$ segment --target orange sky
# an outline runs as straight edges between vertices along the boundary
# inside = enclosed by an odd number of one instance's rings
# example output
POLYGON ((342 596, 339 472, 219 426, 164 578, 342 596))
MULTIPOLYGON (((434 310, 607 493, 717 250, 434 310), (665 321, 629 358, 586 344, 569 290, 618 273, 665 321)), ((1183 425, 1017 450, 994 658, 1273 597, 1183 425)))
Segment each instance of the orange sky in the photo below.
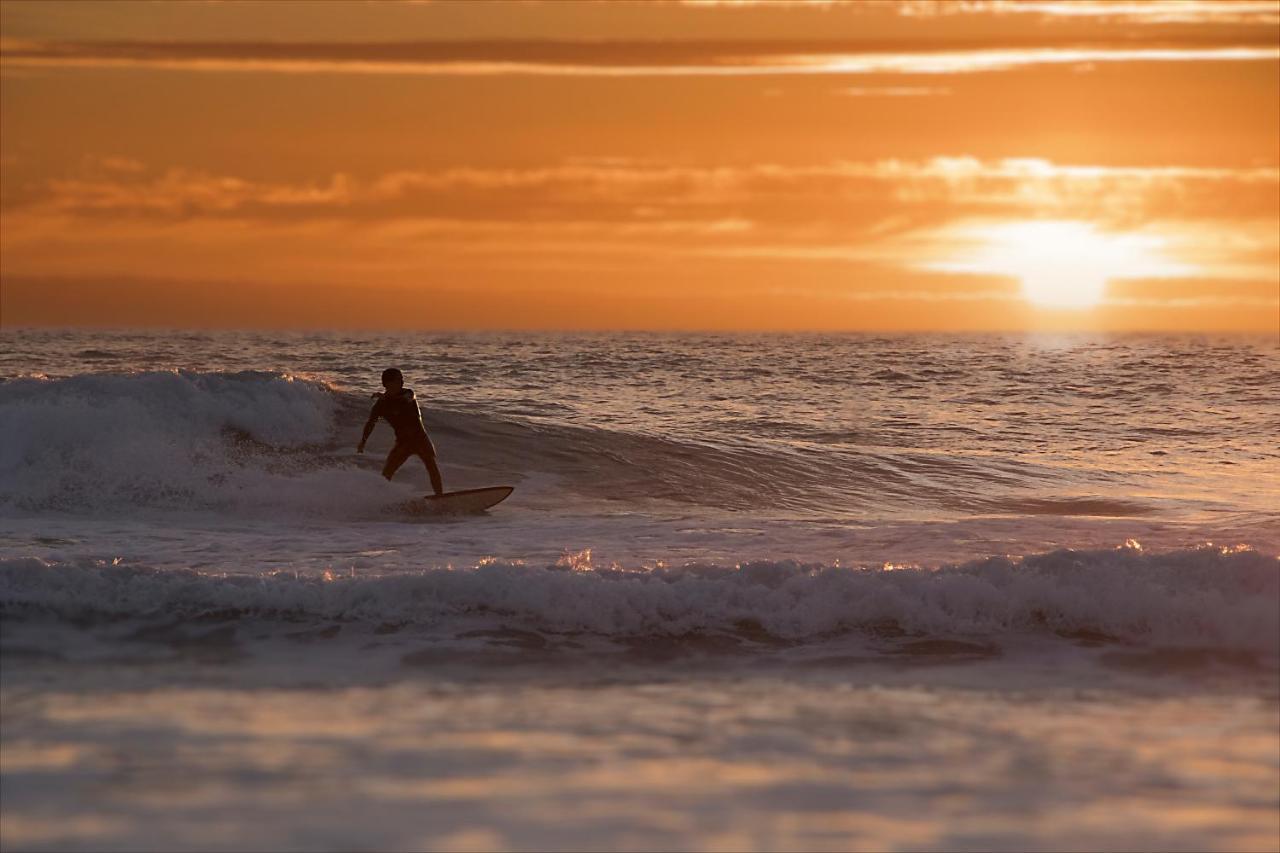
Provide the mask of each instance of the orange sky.
POLYGON ((0 323, 16 325, 441 328, 936 329, 1127 329, 1280 330, 1280 2, 861 2, 177 3, 4 1, 0 10, 0 323), (1095 281, 1102 301, 1057 307, 1052 292, 1095 281))

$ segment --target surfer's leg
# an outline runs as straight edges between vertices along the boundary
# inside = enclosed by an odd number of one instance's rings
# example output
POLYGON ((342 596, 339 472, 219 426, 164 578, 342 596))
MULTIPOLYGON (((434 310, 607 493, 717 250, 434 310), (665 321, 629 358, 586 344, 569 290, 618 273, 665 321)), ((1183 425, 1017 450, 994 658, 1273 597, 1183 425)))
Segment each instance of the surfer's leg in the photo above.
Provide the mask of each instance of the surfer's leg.
POLYGON ((413 447, 403 445, 397 442, 389 452, 382 470, 382 476, 390 481, 398 469, 408 458, 414 451, 413 447))
POLYGON ((444 492, 441 474, 434 455, 423 457, 431 482, 435 495, 439 495, 444 492))
POLYGON ((418 450, 418 454, 424 463, 427 471, 435 494, 440 495, 444 492, 441 474, 437 462, 434 447, 428 437, 418 450))

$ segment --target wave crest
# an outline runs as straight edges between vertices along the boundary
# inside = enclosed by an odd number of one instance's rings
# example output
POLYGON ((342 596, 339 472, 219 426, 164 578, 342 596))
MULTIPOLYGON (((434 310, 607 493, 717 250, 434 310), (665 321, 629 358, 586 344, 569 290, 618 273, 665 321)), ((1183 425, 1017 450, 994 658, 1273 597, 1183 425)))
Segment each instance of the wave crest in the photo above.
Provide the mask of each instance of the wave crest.
POLYGON ((1103 636, 1121 642, 1280 652, 1280 560, 1248 550, 1229 551, 1209 547, 1153 554, 1133 549, 1049 552, 1020 560, 998 557, 935 569, 855 568, 783 562, 758 562, 735 566, 699 565, 647 570, 547 568, 486 561, 472 568, 371 577, 279 573, 261 576, 221 576, 109 564, 50 563, 32 558, 0 560, 0 607, 9 612, 39 610, 65 619, 100 613, 118 618, 195 617, 212 612, 233 613, 238 618, 306 618, 445 627, 480 619, 513 629, 623 637, 671 636, 748 630, 790 642, 804 642, 842 633, 891 631, 920 636, 987 636, 1026 632, 1103 636))

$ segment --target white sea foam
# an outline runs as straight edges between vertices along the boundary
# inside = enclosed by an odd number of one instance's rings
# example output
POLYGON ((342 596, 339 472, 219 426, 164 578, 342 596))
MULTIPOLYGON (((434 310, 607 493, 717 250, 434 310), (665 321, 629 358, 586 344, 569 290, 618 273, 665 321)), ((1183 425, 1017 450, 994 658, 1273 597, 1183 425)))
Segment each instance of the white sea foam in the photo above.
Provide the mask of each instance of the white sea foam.
POLYGON ((922 635, 996 635, 1021 632, 1097 633, 1120 641, 1246 649, 1275 654, 1280 633, 1280 560, 1253 552, 1203 548, 1155 554, 1124 550, 1058 551, 1017 560, 995 558, 932 570, 808 566, 793 562, 757 562, 734 567, 698 566, 638 571, 549 568, 494 562, 469 568, 375 577, 320 575, 219 576, 103 564, 52 563, 32 558, 0 560, 0 606, 68 616, 97 613, 121 617, 190 617, 216 611, 247 617, 291 617, 439 625, 476 616, 492 618, 511 628, 618 636, 678 636, 691 633, 751 630, 798 642, 848 631, 892 629, 922 635))

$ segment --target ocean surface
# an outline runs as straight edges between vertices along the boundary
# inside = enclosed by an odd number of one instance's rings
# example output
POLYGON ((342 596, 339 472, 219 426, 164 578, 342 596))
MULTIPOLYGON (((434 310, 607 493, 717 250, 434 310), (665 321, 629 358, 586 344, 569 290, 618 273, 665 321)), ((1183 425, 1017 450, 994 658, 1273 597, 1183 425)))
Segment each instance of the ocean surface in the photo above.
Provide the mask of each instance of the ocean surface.
POLYGON ((1274 338, 1001 336, 88 332, 8 329, 0 333, 0 842, 3 850, 1073 849, 1280 850, 1280 346, 1274 338), (381 423, 363 456, 354 451, 381 369, 398 365, 417 394, 449 489, 510 484, 515 494, 483 516, 430 519, 405 508, 430 487, 413 458, 389 484, 377 476, 392 433, 381 423))

